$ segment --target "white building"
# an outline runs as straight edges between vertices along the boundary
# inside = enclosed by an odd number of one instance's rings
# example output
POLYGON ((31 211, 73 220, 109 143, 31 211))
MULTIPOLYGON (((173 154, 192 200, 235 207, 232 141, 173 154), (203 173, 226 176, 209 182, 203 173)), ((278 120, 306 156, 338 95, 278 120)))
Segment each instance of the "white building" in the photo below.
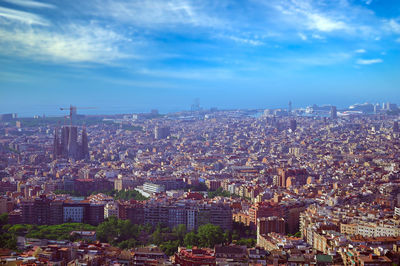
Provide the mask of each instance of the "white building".
POLYGON ((143 188, 144 191, 152 193, 160 193, 165 191, 165 187, 161 185, 150 183, 146 183, 148 182, 144 183, 143 188))

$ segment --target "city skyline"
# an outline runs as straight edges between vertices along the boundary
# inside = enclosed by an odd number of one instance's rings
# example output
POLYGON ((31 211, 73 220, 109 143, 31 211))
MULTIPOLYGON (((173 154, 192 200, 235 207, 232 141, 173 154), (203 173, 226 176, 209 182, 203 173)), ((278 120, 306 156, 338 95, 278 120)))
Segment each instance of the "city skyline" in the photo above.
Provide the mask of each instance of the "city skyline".
POLYGON ((106 113, 131 112, 145 112, 157 107, 162 113, 189 109, 194 99, 199 97, 204 108, 216 107, 224 109, 245 108, 272 108, 285 107, 290 99, 294 108, 313 104, 330 104, 342 107, 358 102, 399 102, 398 86, 399 78, 400 4, 394 1, 371 0, 349 1, 235 1, 203 2, 187 1, 104 1, 72 2, 7 0, 0 3, 0 109, 0 113, 13 112, 39 115, 72 104, 79 106, 95 106, 106 113))

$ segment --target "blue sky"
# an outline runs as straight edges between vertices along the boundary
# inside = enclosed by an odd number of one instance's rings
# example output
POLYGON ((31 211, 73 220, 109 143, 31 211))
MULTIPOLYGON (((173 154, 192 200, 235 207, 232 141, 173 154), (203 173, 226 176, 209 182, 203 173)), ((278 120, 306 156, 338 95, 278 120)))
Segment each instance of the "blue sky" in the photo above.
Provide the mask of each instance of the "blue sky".
POLYGON ((201 106, 227 108, 269 108, 285 106, 290 99, 295 108, 313 104, 332 104, 343 106, 359 102, 400 102, 400 0, 265 0, 231 1, 223 0, 151 0, 133 1, 111 0, 61 1, 0 0, 0 112, 60 114, 56 107, 72 104, 98 107, 91 112, 106 113, 147 111, 155 107, 163 112, 188 109, 195 98, 199 98, 201 106))

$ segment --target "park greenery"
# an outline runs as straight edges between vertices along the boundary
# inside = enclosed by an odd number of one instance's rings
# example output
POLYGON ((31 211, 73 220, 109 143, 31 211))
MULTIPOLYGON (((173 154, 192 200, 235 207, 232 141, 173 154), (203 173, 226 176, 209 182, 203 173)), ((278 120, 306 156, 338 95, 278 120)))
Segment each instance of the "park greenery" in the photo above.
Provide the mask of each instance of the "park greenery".
MULTIPOLYGON (((231 243, 232 237, 232 233, 228 231, 225 232, 218 226, 210 224, 200 225, 197 231, 188 232, 185 225, 179 225, 173 228, 160 225, 153 227, 149 225, 141 225, 133 224, 128 220, 119 220, 115 217, 111 217, 97 227, 97 237, 100 241, 107 242, 114 246, 124 249, 127 249, 139 246, 144 246, 150 244, 154 244, 160 247, 167 255, 171 255, 175 253, 180 245, 190 247, 194 246, 207 247, 213 247, 217 244, 227 243, 231 243)), ((236 234, 237 240, 240 236, 236 234)))
POLYGON ((77 191, 61 190, 56 190, 55 189, 54 194, 58 195, 61 194, 66 194, 76 197, 81 197, 86 196, 77 191))
POLYGON ((143 201, 149 199, 138 192, 139 191, 133 190, 122 190, 118 191, 114 190, 111 192, 111 196, 113 196, 115 200, 129 200, 133 199, 139 201, 143 201))
POLYGON ((8 223, 8 214, 6 213, 1 215, 0 216, 0 248, 4 248, 9 249, 16 250, 17 246, 17 239, 15 234, 9 232, 10 225, 8 223))
POLYGON ((97 227, 86 224, 78 223, 63 223, 65 224, 53 225, 34 225, 20 224, 14 225, 9 228, 9 232, 15 235, 24 236, 28 238, 44 239, 57 240, 71 240, 71 241, 75 240, 73 235, 72 237, 70 234, 72 231, 95 231, 97 227))
POLYGON ((214 191, 208 191, 208 198, 214 198, 218 196, 225 197, 230 197, 231 195, 231 193, 227 191, 223 190, 221 187, 216 190, 214 191))
POLYGON ((242 224, 234 223, 233 231, 223 231, 219 226, 211 224, 205 224, 198 227, 197 231, 188 231, 185 225, 179 225, 173 228, 168 227, 160 224, 156 226, 147 225, 132 224, 130 220, 121 220, 112 216, 96 227, 87 224, 77 223, 67 223, 56 225, 38 225, 22 224, 12 225, 8 224, 8 215, 4 214, 0 216, 0 248, 6 248, 16 250, 17 246, 17 236, 22 236, 30 238, 57 240, 67 240, 74 241, 79 240, 78 235, 71 235, 71 231, 96 231, 96 236, 99 241, 109 243, 113 246, 123 249, 127 249, 152 244, 159 246, 168 256, 173 255, 177 250, 179 246, 193 247, 193 246, 213 248, 216 244, 227 244, 234 243, 251 247, 255 246, 255 234, 242 224))
MULTIPOLYGON (((105 195, 111 196, 116 200, 131 200, 131 199, 139 201, 143 201, 149 199, 138 192, 139 191, 133 190, 123 190, 119 191, 115 190, 110 190, 108 191, 97 191, 90 193, 93 195, 100 193, 107 194, 105 195)), ((82 194, 77 191, 56 190, 55 190, 54 193, 57 194, 68 194, 72 196, 80 197, 87 196, 82 194)))
POLYGON ((98 240, 109 243, 122 249, 127 249, 139 246, 144 246, 150 244, 154 244, 160 247, 167 255, 171 255, 175 253, 179 246, 193 247, 193 246, 213 248, 216 244, 226 244, 235 243, 239 245, 245 245, 248 247, 254 247, 256 243, 255 234, 247 227, 238 223, 234 223, 234 229, 231 231, 224 231, 218 226, 211 224, 206 224, 202 225, 195 231, 188 231, 185 225, 179 225, 173 228, 160 225, 154 226, 133 224, 128 220, 120 220, 114 217, 110 217, 96 228, 98 240))

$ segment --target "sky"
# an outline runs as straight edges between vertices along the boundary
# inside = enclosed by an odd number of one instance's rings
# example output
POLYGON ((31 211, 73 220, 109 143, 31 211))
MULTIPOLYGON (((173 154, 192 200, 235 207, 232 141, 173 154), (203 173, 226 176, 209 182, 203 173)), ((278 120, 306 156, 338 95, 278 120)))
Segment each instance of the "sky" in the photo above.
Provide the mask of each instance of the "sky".
POLYGON ((222 109, 241 108, 271 108, 286 107, 290 100, 295 108, 316 104, 333 104, 341 107, 364 102, 400 102, 400 0, 211 0, 102 0, 68 1, 0 0, 0 113, 16 112, 23 116, 32 114, 63 115, 59 108, 73 104, 79 107, 97 107, 91 110, 81 109, 78 113, 117 113, 144 112, 156 109, 165 112, 188 110, 197 97, 203 108, 217 107, 222 109))

